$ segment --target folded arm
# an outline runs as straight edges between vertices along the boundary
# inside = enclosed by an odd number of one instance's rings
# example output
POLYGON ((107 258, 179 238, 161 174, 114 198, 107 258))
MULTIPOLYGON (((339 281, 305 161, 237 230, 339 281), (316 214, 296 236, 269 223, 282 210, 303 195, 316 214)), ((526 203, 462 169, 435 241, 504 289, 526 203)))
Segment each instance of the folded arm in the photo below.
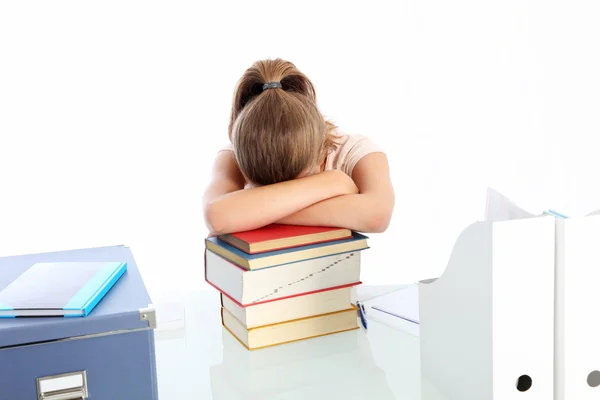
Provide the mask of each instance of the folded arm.
POLYGON ((371 153, 360 160, 353 169, 352 177, 359 190, 359 194, 350 194, 328 199, 309 206, 291 215, 285 217, 277 222, 284 224, 341 227, 343 227, 364 233, 385 231, 390 223, 395 201, 394 193, 390 178, 388 162, 384 153, 371 153))
POLYGON ((313 204, 338 196, 358 192, 358 189, 352 180, 340 171, 332 171, 289 181, 244 190, 245 179, 239 168, 232 152, 228 151, 218 153, 213 169, 211 182, 204 195, 204 220, 211 234, 221 234, 255 229, 275 222, 308 207, 313 204))

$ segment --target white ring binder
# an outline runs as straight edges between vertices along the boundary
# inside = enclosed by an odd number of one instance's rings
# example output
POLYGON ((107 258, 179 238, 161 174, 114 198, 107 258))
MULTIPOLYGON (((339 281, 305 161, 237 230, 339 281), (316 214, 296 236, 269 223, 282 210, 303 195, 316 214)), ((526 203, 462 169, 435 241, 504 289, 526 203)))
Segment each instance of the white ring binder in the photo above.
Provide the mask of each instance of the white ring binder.
POLYGON ((554 286, 555 218, 550 216, 498 222, 478 222, 465 229, 457 240, 446 270, 438 280, 419 283, 421 365, 423 377, 447 398, 466 400, 542 400, 553 399, 554 347, 554 286))

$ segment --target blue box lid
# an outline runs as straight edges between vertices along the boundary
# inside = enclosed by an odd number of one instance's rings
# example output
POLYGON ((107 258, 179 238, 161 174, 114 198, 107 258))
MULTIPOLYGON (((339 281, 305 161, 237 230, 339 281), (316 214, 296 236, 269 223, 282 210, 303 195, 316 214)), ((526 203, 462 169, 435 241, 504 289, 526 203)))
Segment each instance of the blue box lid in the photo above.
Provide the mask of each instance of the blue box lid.
POLYGON ((118 331, 149 328, 149 321, 140 319, 140 309, 147 308, 151 301, 130 249, 125 246, 104 247, 7 257, 0 258, 0 292, 22 273, 36 263, 45 262, 107 262, 118 261, 127 262, 127 270, 87 317, 75 318, 48 317, 44 318, 0 318, 0 348, 9 347, 88 335, 118 331))

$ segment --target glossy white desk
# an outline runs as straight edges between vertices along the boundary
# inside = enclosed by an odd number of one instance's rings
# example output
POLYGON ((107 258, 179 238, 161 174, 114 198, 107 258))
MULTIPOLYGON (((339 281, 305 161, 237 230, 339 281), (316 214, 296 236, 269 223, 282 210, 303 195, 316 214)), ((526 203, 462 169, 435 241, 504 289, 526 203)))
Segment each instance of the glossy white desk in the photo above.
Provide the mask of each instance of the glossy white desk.
MULTIPOLYGON (((247 350, 221 326, 218 295, 214 290, 190 295, 185 301, 185 328, 155 332, 160 400, 197 399, 231 400, 278 399, 318 400, 322 399, 369 400, 406 399, 446 400, 421 380, 418 338, 369 320, 368 331, 358 330, 252 351, 247 350)), ((358 287, 354 295, 359 301, 379 292, 390 291, 390 287, 358 287)))

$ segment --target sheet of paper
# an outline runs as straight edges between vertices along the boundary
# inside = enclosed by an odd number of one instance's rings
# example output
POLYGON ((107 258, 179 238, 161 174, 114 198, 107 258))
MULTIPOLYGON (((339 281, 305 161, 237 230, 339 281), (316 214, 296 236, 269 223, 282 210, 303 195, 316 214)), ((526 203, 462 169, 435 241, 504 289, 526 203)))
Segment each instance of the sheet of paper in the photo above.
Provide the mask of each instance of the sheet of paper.
POLYGON ((367 318, 404 331, 413 335, 419 336, 419 303, 418 288, 416 284, 412 284, 400 289, 372 299, 364 302, 367 318))
POLYGON ((505 196, 491 188, 488 187, 487 196, 485 220, 494 222, 497 221, 503 221, 534 217, 537 216, 521 208, 505 196))

